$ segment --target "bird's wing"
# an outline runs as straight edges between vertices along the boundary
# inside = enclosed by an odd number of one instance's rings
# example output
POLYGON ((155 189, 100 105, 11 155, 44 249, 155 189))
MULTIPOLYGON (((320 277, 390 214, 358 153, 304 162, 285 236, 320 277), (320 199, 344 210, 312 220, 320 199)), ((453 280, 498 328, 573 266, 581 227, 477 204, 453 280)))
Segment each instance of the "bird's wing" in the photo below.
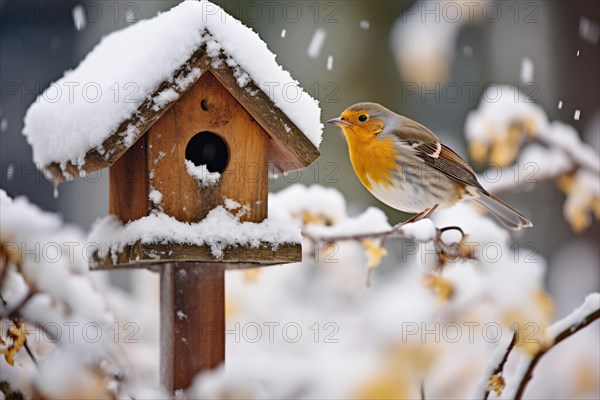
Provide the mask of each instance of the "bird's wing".
POLYGON ((427 165, 445 174, 459 182, 476 188, 486 193, 488 192, 480 185, 473 171, 469 164, 461 157, 447 146, 437 140, 436 142, 427 142, 413 143, 412 147, 414 151, 414 155, 424 162, 427 165))
POLYGON ((427 165, 445 174, 456 181, 476 188, 487 194, 487 192, 480 184, 477 180, 473 171, 469 164, 460 156, 441 142, 437 136, 430 130, 418 122, 402 116, 398 116, 400 123, 391 129, 393 135, 406 145, 407 149, 416 157, 427 165))
POLYGON ((439 138, 430 130, 426 127, 419 123, 403 116, 397 115, 396 117, 397 124, 390 126, 392 134, 396 136, 401 140, 411 143, 426 141, 429 142, 439 142, 439 138))

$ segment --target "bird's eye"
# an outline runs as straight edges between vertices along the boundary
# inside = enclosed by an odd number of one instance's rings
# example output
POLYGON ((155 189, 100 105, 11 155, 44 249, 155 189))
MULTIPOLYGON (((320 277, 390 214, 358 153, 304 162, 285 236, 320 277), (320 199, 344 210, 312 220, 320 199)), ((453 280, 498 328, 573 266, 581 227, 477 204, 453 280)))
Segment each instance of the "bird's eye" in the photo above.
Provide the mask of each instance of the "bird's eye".
POLYGON ((360 122, 364 122, 367 121, 368 118, 367 115, 363 115, 365 114, 361 115, 358 118, 358 119, 360 122))

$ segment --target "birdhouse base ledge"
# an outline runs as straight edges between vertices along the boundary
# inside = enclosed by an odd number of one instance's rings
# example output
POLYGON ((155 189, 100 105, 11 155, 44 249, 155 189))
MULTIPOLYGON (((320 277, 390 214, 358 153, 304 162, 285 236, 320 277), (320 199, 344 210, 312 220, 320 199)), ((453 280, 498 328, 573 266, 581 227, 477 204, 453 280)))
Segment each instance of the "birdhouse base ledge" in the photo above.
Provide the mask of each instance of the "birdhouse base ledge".
POLYGON ((147 243, 136 242, 135 244, 124 246, 123 250, 104 257, 99 257, 97 252, 93 253, 90 262, 90 270, 104 270, 126 268, 137 268, 160 269, 162 264, 180 262, 200 263, 204 263, 208 266, 213 266, 217 263, 223 263, 227 269, 239 269, 298 262, 302 261, 302 248, 300 243, 284 243, 275 247, 270 243, 262 243, 258 247, 240 246, 226 246, 221 257, 215 257, 208 245, 165 244, 147 243))

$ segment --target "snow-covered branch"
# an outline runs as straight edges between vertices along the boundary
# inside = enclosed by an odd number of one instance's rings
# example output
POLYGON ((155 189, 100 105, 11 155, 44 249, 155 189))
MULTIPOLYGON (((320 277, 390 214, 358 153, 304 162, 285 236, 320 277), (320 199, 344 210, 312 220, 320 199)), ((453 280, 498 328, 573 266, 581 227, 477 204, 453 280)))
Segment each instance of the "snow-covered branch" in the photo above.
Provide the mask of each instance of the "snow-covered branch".
POLYGON ((502 343, 495 349, 489 362, 482 380, 478 385, 474 393, 470 398, 477 399, 481 398, 487 400, 491 391, 495 390, 497 393, 503 389, 504 385, 503 370, 509 356, 517 341, 517 333, 515 332, 510 340, 505 343, 502 343))
POLYGON ((324 242, 329 243, 345 241, 381 240, 400 238, 406 238, 422 243, 434 241, 438 238, 439 233, 430 219, 423 219, 418 221, 409 223, 402 223, 388 230, 383 231, 347 233, 337 233, 344 230, 338 228, 334 230, 328 229, 315 229, 315 227, 306 227, 303 231, 303 236, 316 242, 324 242))
POLYGON ((590 145, 583 142, 575 128, 559 121, 549 122, 545 111, 525 94, 511 87, 493 84, 484 94, 478 108, 468 114, 465 126, 465 133, 469 143, 469 151, 472 159, 478 163, 486 163, 497 168, 489 168, 480 178, 487 190, 497 195, 533 189, 537 184, 554 180, 567 197, 563 210, 565 216, 574 231, 581 232, 591 224, 593 213, 600 219, 600 154, 590 145))
POLYGON ((482 177, 482 180, 487 181, 486 188, 497 195, 501 195, 526 190, 530 190, 540 183, 554 180, 566 174, 574 174, 580 171, 585 174, 593 176, 600 181, 600 155, 589 145, 580 140, 574 128, 568 125, 555 121, 547 126, 544 130, 530 136, 535 143, 525 147, 519 156, 516 164, 493 173, 485 173, 490 178, 482 177))
POLYGON ((304 237, 315 243, 335 243, 349 241, 355 241, 363 244, 370 259, 377 258, 377 263, 370 262, 369 268, 377 266, 381 260, 382 256, 388 254, 384 249, 382 253, 381 247, 387 239, 394 239, 403 238, 412 240, 418 243, 433 243, 439 260, 438 267, 443 267, 443 260, 465 258, 473 257, 469 252, 465 252, 461 242, 467 237, 459 226, 450 226, 438 229, 429 218, 411 222, 401 223, 387 230, 367 233, 339 233, 345 229, 334 229, 318 227, 306 226, 302 233, 304 237), (442 239, 443 232, 456 231, 460 233, 460 241, 448 243, 442 239))
POLYGON ((572 336, 600 318, 600 293, 592 293, 586 297, 582 305, 575 309, 572 313, 548 327, 546 331, 548 337, 551 341, 549 345, 541 348, 534 356, 530 358, 525 366, 520 369, 521 374, 517 385, 512 385, 516 388, 513 399, 522 399, 529 382, 533 377, 534 370, 544 355, 546 354, 562 341, 572 336))
POLYGON ((571 126, 554 120, 545 130, 542 130, 532 137, 533 140, 540 143, 549 148, 559 149, 563 154, 567 156, 571 163, 577 167, 586 169, 593 173, 600 174, 600 161, 598 152, 591 146, 581 140, 576 130, 571 126))
POLYGON ((55 398, 82 397, 84 392, 93 397, 107 397, 118 391, 119 383, 114 378, 114 371, 120 371, 121 367, 114 359, 116 345, 108 340, 107 333, 110 326, 114 326, 114 319, 107 307, 104 296, 98 291, 87 272, 87 264, 82 253, 74 251, 74 246, 83 243, 83 236, 79 230, 65 225, 56 215, 43 212, 23 198, 10 199, 4 191, 0 191, 0 205, 3 215, 0 233, 0 348, 0 369, 3 373, 1 381, 6 381, 12 392, 20 392, 25 398, 36 397, 55 398), (105 381, 113 386, 94 387, 95 379, 105 381), (27 376, 32 385, 27 384, 20 376, 27 376), (60 330, 69 327, 69 336, 60 330), (9 374, 4 376, 5 370, 9 370, 9 374))

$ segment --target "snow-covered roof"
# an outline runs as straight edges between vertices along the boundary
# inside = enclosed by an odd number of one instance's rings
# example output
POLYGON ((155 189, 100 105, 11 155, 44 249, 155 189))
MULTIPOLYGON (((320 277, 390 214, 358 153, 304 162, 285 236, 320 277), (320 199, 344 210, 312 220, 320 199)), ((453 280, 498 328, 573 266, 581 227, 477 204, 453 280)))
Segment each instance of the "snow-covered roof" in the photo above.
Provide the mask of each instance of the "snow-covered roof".
MULTIPOLYGON (((71 174, 74 169, 82 174, 110 165, 148 129, 171 104, 200 77, 203 67, 188 64, 200 52, 211 59, 208 68, 227 68, 239 86, 249 95, 266 98, 273 107, 282 111, 276 125, 289 135, 305 136, 310 141, 300 146, 317 154, 322 132, 319 103, 303 90, 287 71, 277 64, 274 55, 256 33, 215 5, 206 1, 185 1, 168 11, 106 36, 75 69, 68 71, 42 93, 26 113, 23 133, 33 148, 34 161, 41 167, 55 165, 54 172, 71 174)), ((270 119, 276 114, 269 111, 270 119)))

